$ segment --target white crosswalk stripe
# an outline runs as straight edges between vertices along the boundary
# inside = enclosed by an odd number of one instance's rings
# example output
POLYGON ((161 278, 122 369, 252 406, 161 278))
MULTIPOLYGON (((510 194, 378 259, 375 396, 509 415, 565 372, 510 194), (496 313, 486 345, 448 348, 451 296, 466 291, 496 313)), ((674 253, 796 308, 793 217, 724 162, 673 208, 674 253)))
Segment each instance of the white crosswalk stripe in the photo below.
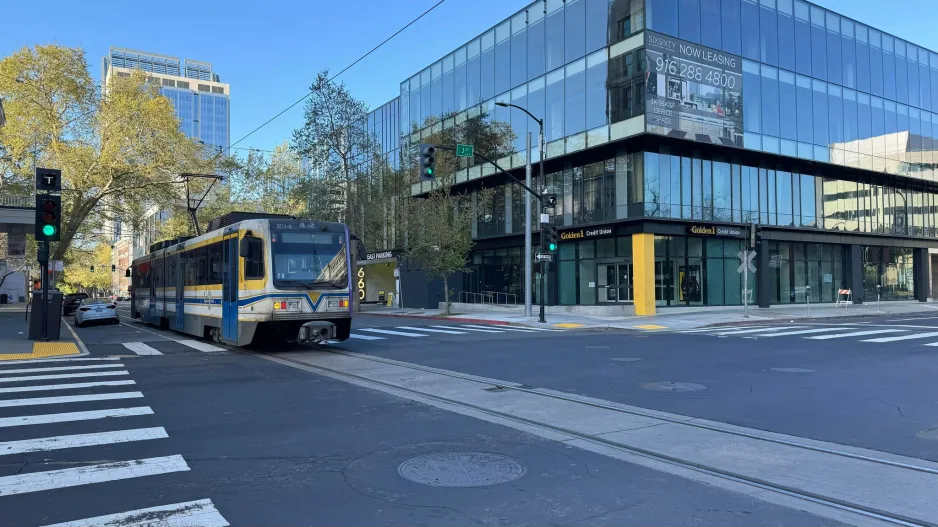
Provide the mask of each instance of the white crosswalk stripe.
POLYGON ((116 361, 122 360, 120 357, 80 357, 76 358, 59 358, 37 359, 28 359, 5 361, 3 362, 2 366, 18 365, 23 364, 46 363, 59 363, 82 362, 93 362, 116 361))
POLYGON ((369 341, 374 340, 386 340, 386 337, 382 337, 367 335, 363 335, 355 333, 350 333, 349 337, 352 339, 365 340, 369 341))
POLYGON ((22 368, 6 370, 0 370, 0 375, 31 373, 39 373, 83 370, 94 369, 117 368, 124 368, 123 364, 103 364, 101 365, 77 366, 51 367, 35 368, 22 368))
POLYGON ((8 383, 30 381, 49 380, 64 379, 101 377, 108 376, 121 376, 130 374, 125 370, 119 371, 113 370, 100 372, 90 372, 63 374, 41 375, 14 377, 0 377, 0 383, 8 383))
POLYGON ((0 456, 42 451, 47 451, 139 441, 165 438, 169 437, 164 428, 160 427, 149 428, 60 436, 14 441, 0 442, 0 456))
POLYGON ((156 349, 142 342, 126 342, 121 344, 129 350, 132 351, 138 355, 162 355, 162 353, 156 349))
POLYGON ((363 331, 397 336, 410 337, 426 337, 427 335, 418 333, 414 333, 397 331, 384 329, 372 328, 358 328, 358 331, 363 331))
MULTIPOLYGON (((492 333, 502 333, 503 331, 499 329, 477 328, 472 327, 460 326, 460 327, 469 331, 479 332, 492 333)), ((433 326, 436 327, 446 327, 444 326, 433 326)))
POLYGON ((226 351, 224 348, 218 347, 201 341, 195 340, 178 340, 176 342, 203 352, 215 352, 226 351))
POLYGON ((760 337, 776 337, 785 336, 802 335, 838 331, 851 330, 856 328, 838 327, 827 327, 825 328, 817 328, 801 330, 779 332, 760 335, 760 337))
POLYGON ((878 330, 873 330, 859 331, 829 335, 825 335, 806 337, 806 338, 814 340, 824 340, 873 335, 877 334, 892 333, 905 332, 908 330, 892 329, 880 329, 878 330))
POLYGON ((142 392, 120 392, 118 393, 112 393, 81 395, 66 396, 7 400, 0 400, 0 408, 52 404, 58 404, 121 399, 138 398, 143 398, 142 392))
POLYGON ((767 333, 797 328, 799 326, 784 326, 780 327, 760 328, 739 329, 727 331, 717 331, 712 334, 724 336, 743 334, 767 333))
POLYGON ((79 383, 74 383, 51 385, 47 385, 25 386, 0 388, 0 394, 7 393, 33 392, 36 391, 49 391, 75 389, 116 386, 134 385, 136 381, 130 380, 120 380, 116 381, 102 381, 79 383))
POLYGON ((465 331, 456 331, 452 329, 444 329, 422 328, 406 326, 400 326, 396 329, 402 329, 414 331, 420 331, 434 333, 451 334, 458 335, 462 335, 468 333, 465 331))
POLYGON ((862 342, 883 343, 915 339, 938 337, 938 332, 929 332, 925 333, 917 333, 909 335, 905 335, 889 337, 885 337, 862 340, 862 342))
POLYGON ((0 428, 69 422, 138 416, 143 415, 151 415, 155 412, 149 407, 135 407, 131 408, 121 408, 102 410, 75 412, 69 412, 54 414, 30 415, 4 418, 0 418, 0 428))
POLYGON ((461 325, 466 328, 485 329, 496 329, 500 331, 516 331, 521 332, 532 333, 535 331, 530 329, 501 325, 497 326, 497 328, 493 328, 490 326, 468 325, 461 325))
MULTIPOLYGON (((708 327, 688 329, 677 331, 680 333, 708 333, 721 330, 740 329, 745 329, 741 327, 732 328, 734 327, 726 326, 728 327, 708 327)), ((746 326, 746 328, 754 329, 765 328, 765 326, 746 326)))
POLYGON ((181 455, 177 455, 121 461, 71 468, 22 474, 0 477, 0 497, 104 482, 121 480, 191 470, 181 455))
POLYGON ((226 527, 230 525, 217 510, 210 499, 200 500, 135 510, 120 513, 48 525, 44 527, 155 527, 154 518, 158 518, 158 527, 226 527))

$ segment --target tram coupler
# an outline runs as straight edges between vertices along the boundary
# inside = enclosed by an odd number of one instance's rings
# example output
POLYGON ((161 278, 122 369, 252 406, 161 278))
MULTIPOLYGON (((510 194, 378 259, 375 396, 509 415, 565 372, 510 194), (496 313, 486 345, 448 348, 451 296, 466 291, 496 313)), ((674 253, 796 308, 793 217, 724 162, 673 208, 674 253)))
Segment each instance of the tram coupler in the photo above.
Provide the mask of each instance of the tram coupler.
POLYGON ((334 323, 323 321, 310 321, 302 325, 299 329, 297 339, 299 343, 310 343, 321 344, 326 342, 331 339, 335 338, 336 334, 336 328, 334 323))

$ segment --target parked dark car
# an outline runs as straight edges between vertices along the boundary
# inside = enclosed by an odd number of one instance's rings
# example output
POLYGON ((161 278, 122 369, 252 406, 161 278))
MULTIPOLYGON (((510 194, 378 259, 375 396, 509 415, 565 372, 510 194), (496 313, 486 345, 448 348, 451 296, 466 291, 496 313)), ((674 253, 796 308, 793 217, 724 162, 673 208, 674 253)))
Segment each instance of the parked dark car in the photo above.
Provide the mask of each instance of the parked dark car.
POLYGON ((63 315, 69 315, 75 311, 82 300, 89 297, 88 293, 80 292, 82 293, 66 294, 63 298, 63 315))

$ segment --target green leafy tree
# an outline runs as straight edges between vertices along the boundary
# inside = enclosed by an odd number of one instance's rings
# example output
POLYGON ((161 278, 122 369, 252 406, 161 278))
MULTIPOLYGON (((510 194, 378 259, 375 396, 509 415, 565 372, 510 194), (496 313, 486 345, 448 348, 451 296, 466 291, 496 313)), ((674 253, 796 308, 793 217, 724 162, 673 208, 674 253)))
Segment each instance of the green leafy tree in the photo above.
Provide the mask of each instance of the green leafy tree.
POLYGON ((67 262, 59 279, 59 286, 62 291, 68 293, 79 291, 84 291, 94 294, 103 294, 111 288, 112 283, 111 260, 111 247, 105 243, 99 243, 90 250, 75 250, 71 252, 71 261, 67 262), (93 265, 94 271, 90 271, 93 265))

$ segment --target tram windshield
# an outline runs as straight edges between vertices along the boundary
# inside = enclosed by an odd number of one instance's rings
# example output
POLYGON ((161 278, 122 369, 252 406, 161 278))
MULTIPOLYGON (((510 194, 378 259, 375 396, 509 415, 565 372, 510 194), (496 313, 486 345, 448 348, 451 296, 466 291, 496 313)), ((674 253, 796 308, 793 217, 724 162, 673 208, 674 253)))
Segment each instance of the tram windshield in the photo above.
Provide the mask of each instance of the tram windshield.
POLYGON ((343 289, 348 287, 348 265, 346 243, 344 233, 322 232, 280 232, 272 236, 272 248, 274 285, 279 288, 304 287, 308 289, 317 288, 328 288, 343 289))

